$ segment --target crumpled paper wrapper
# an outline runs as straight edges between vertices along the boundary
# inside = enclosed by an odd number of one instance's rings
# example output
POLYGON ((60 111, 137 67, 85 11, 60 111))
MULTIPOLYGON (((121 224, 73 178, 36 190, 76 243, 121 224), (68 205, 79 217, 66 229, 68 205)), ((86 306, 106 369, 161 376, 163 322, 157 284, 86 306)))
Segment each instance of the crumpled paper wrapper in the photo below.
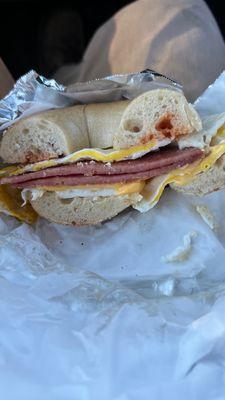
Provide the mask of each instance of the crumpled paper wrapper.
MULTIPOLYGON (((216 192, 203 198, 187 197, 167 189, 157 207, 142 215, 133 209, 99 226, 78 228, 59 226, 40 219, 36 226, 30 227, 4 215, 0 219, 0 325, 0 386, 1 398, 5 400, 95 400, 204 399, 223 400, 225 391, 225 377, 224 373, 225 347, 225 191, 216 192), (167 262, 168 258, 178 246, 184 250, 183 261, 167 262), (199 211, 209 209, 211 217, 211 229, 202 217, 199 211)), ((221 93, 225 79, 223 74, 196 103, 196 107, 204 114, 225 111, 225 98, 221 93), (207 113, 203 110, 207 101, 207 113)))

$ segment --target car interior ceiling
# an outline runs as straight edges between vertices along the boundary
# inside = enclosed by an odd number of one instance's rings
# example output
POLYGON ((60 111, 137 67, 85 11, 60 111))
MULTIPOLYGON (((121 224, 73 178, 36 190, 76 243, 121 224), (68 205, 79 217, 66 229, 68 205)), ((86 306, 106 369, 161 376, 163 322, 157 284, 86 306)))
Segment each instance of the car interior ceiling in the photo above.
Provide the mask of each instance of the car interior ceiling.
MULTIPOLYGON (((45 65, 45 60, 42 59, 41 55, 43 51, 42 45, 45 40, 44 32, 49 19, 55 13, 61 14, 65 11, 75 15, 74 25, 76 26, 76 32, 72 31, 71 36, 76 35, 72 47, 68 46, 70 53, 66 59, 65 57, 65 62, 79 62, 88 43, 97 28, 108 19, 116 12, 124 6, 132 2, 128 0, 122 0, 103 2, 98 0, 90 1, 77 0, 73 2, 67 0, 50 2, 37 1, 5 0, 0 0, 1 14, 2 18, 0 28, 1 38, 0 53, 2 58, 14 77, 17 78, 32 68, 47 76, 51 74, 51 68, 45 65), (70 57, 73 53, 73 58, 70 57)), ((225 28, 223 22, 223 6, 221 2, 217 2, 213 0, 208 0, 207 2, 217 21, 224 36, 225 36, 225 28)), ((63 31, 63 24, 59 26, 63 31)), ((58 61, 56 60, 56 66, 58 61)))

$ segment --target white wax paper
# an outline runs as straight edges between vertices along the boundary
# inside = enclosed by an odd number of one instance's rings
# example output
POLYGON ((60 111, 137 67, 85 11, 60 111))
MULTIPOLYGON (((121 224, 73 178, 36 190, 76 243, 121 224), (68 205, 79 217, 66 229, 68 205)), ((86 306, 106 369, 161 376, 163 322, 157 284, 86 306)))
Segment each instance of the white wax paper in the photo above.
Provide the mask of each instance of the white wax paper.
MULTIPOLYGON (((225 191, 216 192, 203 198, 185 197, 168 189, 157 206, 144 215, 134 210, 125 212, 114 219, 97 227, 76 228, 59 226, 40 219, 34 227, 22 225, 12 218, 3 215, 0 220, 0 399, 7 400, 167 400, 205 399, 223 400, 225 392, 225 191), (164 262, 165 257, 183 244, 184 236, 196 231, 192 239, 189 257, 183 262, 164 262), (196 206, 207 206, 215 217, 218 227, 212 230, 196 210, 196 206)), ((220 83, 207 101, 212 113, 225 111, 225 101, 221 107, 220 83), (220 110, 218 111, 217 97, 220 101, 220 110)), ((197 107, 201 107, 207 96, 207 91, 202 100, 198 100, 197 107)))

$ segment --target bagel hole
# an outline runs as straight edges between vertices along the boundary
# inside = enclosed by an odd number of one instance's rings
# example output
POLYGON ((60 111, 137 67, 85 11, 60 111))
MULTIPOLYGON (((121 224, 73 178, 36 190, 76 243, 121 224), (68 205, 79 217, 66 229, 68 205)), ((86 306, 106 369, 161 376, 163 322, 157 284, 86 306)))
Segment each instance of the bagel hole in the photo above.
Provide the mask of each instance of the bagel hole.
POLYGON ((62 198, 64 199, 60 199, 62 204, 71 204, 72 203, 74 199, 72 198, 66 199, 62 198))
POLYGON ((140 133, 138 132, 142 131, 143 127, 142 121, 138 120, 140 121, 134 120, 129 120, 125 121, 124 125, 124 129, 127 131, 134 133, 140 133))
POLYGON ((54 143, 50 142, 48 142, 49 147, 55 148, 54 147, 54 143))

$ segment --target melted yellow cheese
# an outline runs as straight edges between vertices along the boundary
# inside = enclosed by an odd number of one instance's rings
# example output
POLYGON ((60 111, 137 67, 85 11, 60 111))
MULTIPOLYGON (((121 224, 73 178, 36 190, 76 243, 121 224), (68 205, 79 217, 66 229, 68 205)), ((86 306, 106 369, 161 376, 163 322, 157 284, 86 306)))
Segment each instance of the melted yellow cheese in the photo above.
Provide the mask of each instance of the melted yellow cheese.
POLYGON ((121 150, 115 150, 87 149, 83 149, 62 158, 54 159, 35 163, 24 166, 12 166, 0 169, 0 176, 9 176, 22 174, 26 172, 38 171, 47 168, 64 164, 68 164, 80 161, 81 160, 91 160, 105 162, 110 162, 119 161, 127 159, 133 159, 138 158, 142 156, 147 153, 154 148, 156 148, 157 142, 153 141, 145 145, 134 146, 130 148, 121 150))
POLYGON ((225 137, 225 125, 222 125, 218 130, 216 134, 216 135, 213 136, 211 142, 211 146, 215 146, 215 145, 219 144, 224 141, 225 137))
POLYGON ((218 130, 216 136, 219 137, 217 136, 222 137, 224 138, 225 136, 225 125, 222 125, 218 130))
POLYGON ((192 182, 199 173, 205 172, 211 168, 215 163, 225 152, 225 142, 224 142, 210 148, 210 152, 208 156, 199 161, 187 166, 176 169, 167 174, 154 178, 148 182, 141 193, 144 198, 140 204, 137 208, 141 211, 141 207, 144 209, 148 208, 149 209, 153 207, 157 204, 166 186, 171 183, 175 183, 177 185, 184 186, 192 182))
POLYGON ((22 205, 23 202, 21 196, 21 191, 18 189, 13 188, 8 185, 1 185, 0 188, 0 213, 1 211, 15 217, 24 222, 31 224, 35 222, 37 218, 37 214, 36 213, 33 209, 30 204, 26 204, 23 208, 22 205))
POLYGON ((125 184, 119 183, 120 184, 92 185, 88 185, 66 186, 41 186, 34 188, 36 189, 48 191, 63 191, 75 189, 82 190, 89 190, 94 193, 103 189, 114 189, 117 195, 123 195, 135 193, 140 193, 144 187, 145 183, 144 181, 136 181, 129 183, 125 184))
MULTIPOLYGON (((89 185, 76 186, 76 188, 83 188, 97 191, 103 188, 107 189, 107 187, 115 189, 118 195, 122 195, 136 193, 141 193, 143 199, 134 207, 142 211, 152 208, 159 200, 166 185, 173 183, 180 185, 185 185, 191 182, 199 173, 207 171, 225 152, 225 140, 209 148, 211 152, 203 159, 185 167, 179 168, 165 175, 151 179, 146 184, 142 181, 125 184, 103 185, 89 185)), ((22 167, 12 166, 0 170, 0 176, 8 176, 21 174, 30 171, 36 171, 53 166, 70 163, 84 159, 92 159, 97 161, 112 162, 143 155, 151 150, 156 145, 152 143, 144 146, 136 146, 132 148, 118 151, 91 149, 83 149, 63 158, 54 160, 45 161, 22 167)), ((22 207, 21 191, 17 189, 13 189, 6 185, 0 186, 0 211, 3 211, 25 222, 32 223, 36 220, 37 216, 29 204, 22 207)), ((53 187, 44 186, 37 188, 48 191, 63 191, 73 188, 69 186, 53 187)), ((225 136, 225 129, 224 126, 218 130, 218 135, 225 136)))
POLYGON ((198 162, 196 162, 186 167, 181 168, 176 170, 174 174, 171 173, 171 177, 177 185, 187 185, 197 174, 208 171, 215 163, 225 152, 225 142, 224 142, 217 145, 210 147, 210 154, 198 162))

